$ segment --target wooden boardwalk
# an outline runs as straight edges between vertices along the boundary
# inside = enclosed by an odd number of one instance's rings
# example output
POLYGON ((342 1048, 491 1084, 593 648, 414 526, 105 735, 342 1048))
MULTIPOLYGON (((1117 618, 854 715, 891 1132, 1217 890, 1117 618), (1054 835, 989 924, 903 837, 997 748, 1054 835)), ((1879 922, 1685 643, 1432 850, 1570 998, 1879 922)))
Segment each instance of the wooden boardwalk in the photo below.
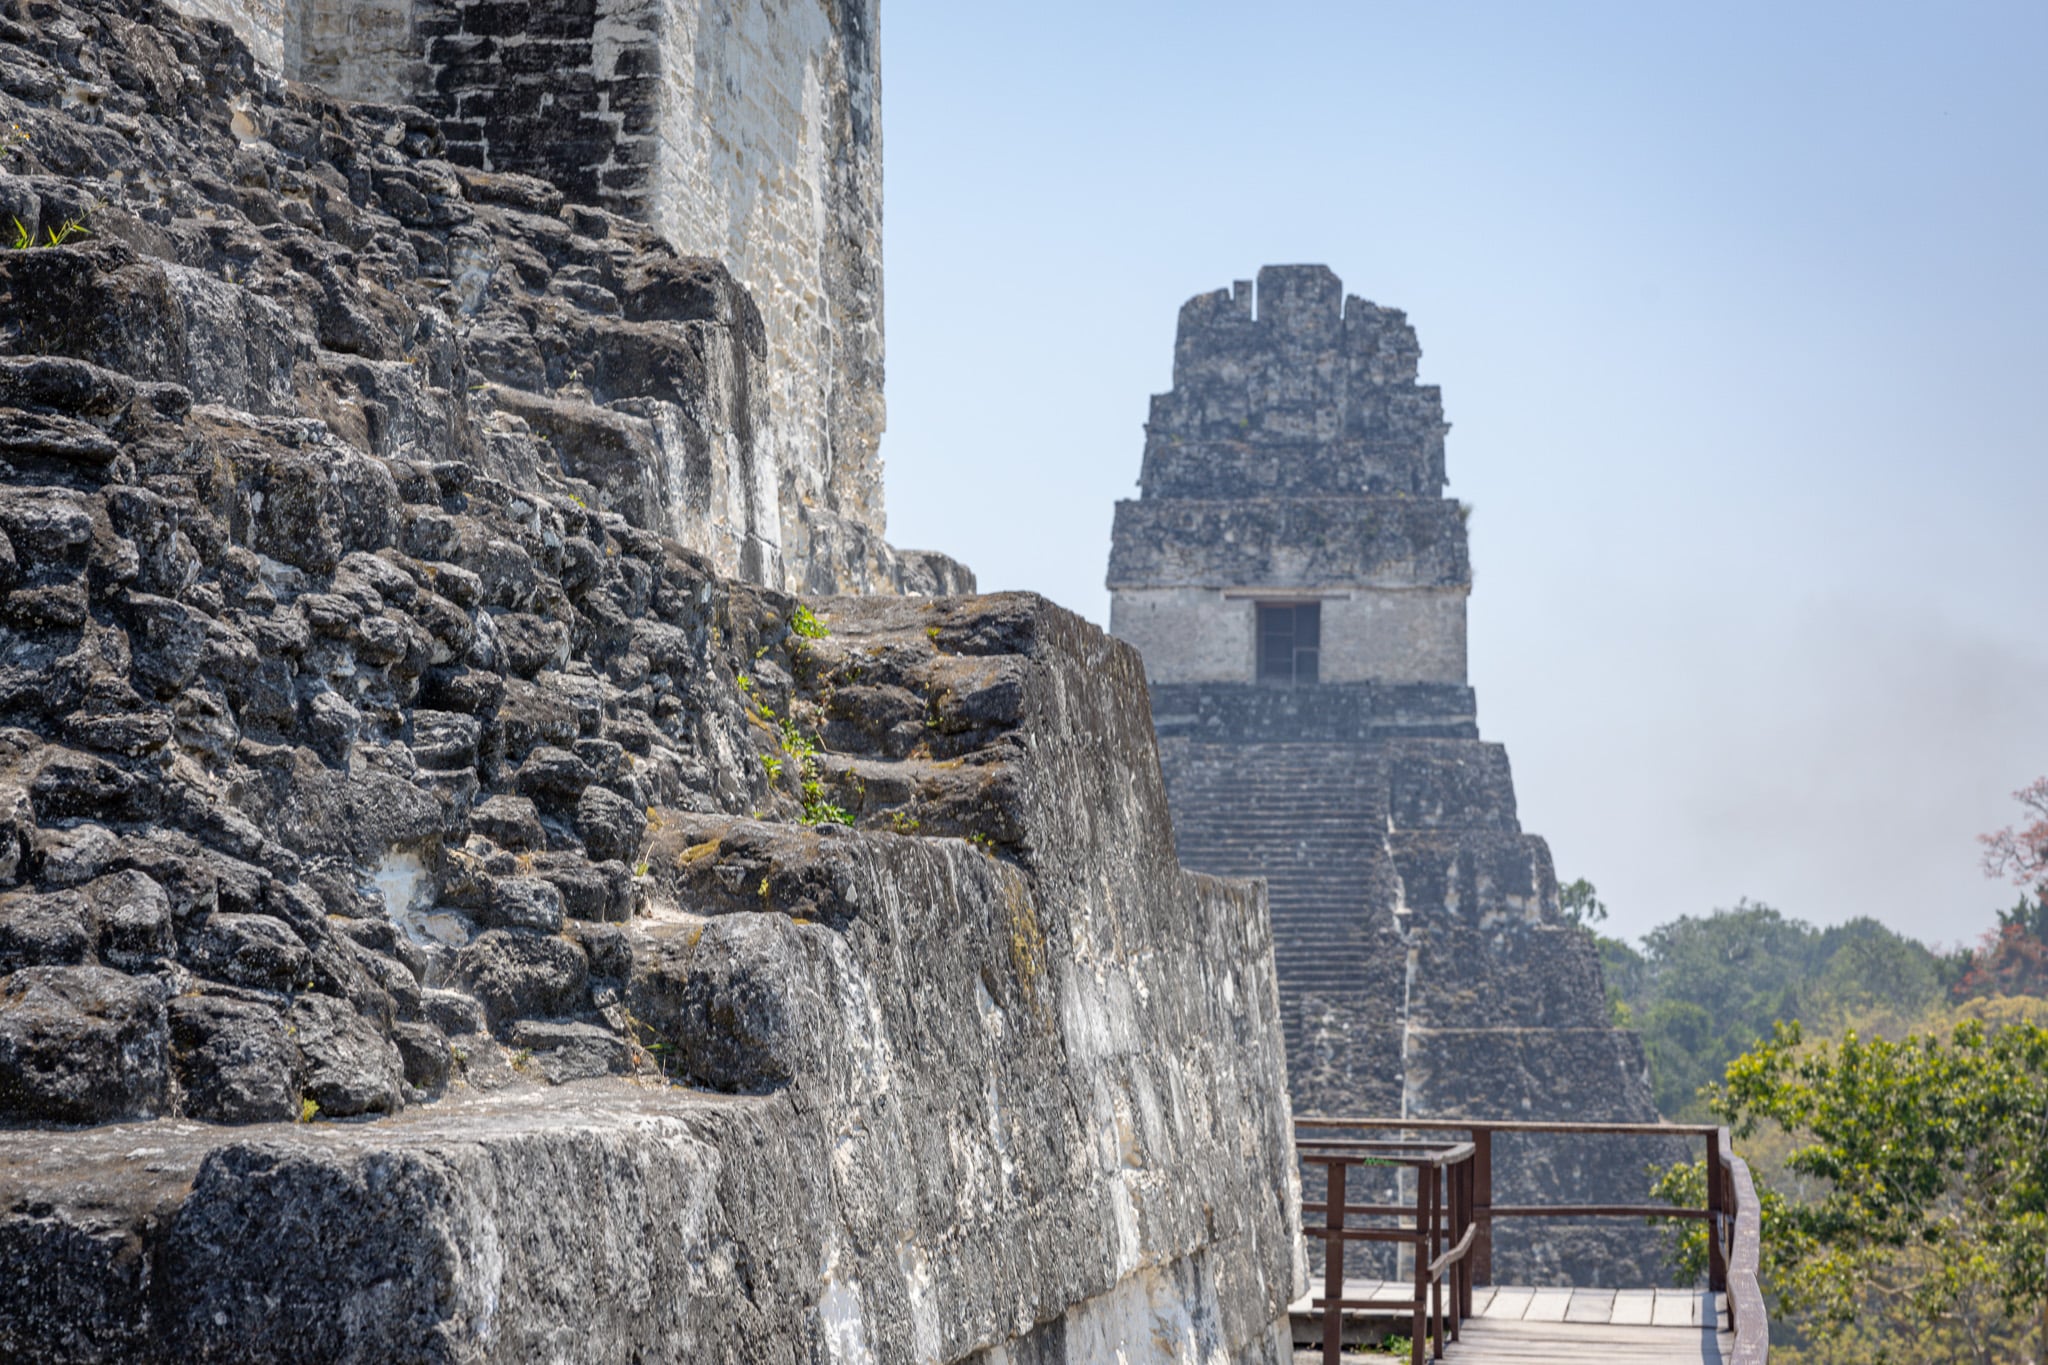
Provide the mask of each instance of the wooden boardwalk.
MULTIPOLYGON (((1444 1360, 1452 1365, 1579 1365, 1583 1362, 1624 1365, 1715 1365, 1732 1359, 1733 1338, 1721 1296, 1691 1290, 1651 1289, 1526 1288, 1481 1286, 1473 1290, 1474 1315, 1463 1322, 1460 1341, 1448 1343, 1444 1360)), ((1349 1281, 1344 1297, 1372 1298, 1413 1292, 1410 1284, 1349 1281)), ((1298 1365, 1322 1361, 1321 1351, 1296 1347, 1298 1365)), ((1374 1315, 1400 1332, 1406 1327, 1391 1314, 1374 1315)), ((1314 1312, 1306 1299, 1294 1306, 1297 1315, 1314 1312)))
POLYGON ((1343 1348, 1413 1331, 1411 1365, 1558 1365, 1605 1362, 1609 1365, 1768 1365, 1768 1320, 1757 1277, 1760 1249, 1760 1210, 1748 1164, 1735 1154, 1726 1128, 1659 1124, 1425 1119, 1404 1117, 1297 1118, 1297 1150, 1304 1169, 1303 1234, 1322 1241, 1326 1255, 1314 1290, 1289 1310, 1296 1346, 1319 1345, 1321 1352, 1298 1352, 1295 1361, 1342 1365, 1343 1348), (1655 1289, 1521 1288, 1492 1285, 1492 1228, 1502 1218, 1702 1219, 1707 1233, 1709 1292, 1655 1289), (1492 1139, 1500 1135, 1700 1137, 1707 1148, 1706 1206, 1583 1204, 1498 1205, 1493 1201, 1492 1139), (1352 1280, 1343 1275, 1347 1253, 1359 1242, 1392 1243, 1416 1277, 1395 1282, 1352 1280), (1386 1190, 1389 1167, 1408 1185, 1397 1204, 1371 1203, 1370 1192, 1386 1190), (1347 1185, 1355 1172, 1365 1174, 1359 1203, 1347 1185), (1395 1132, 1449 1134, 1425 1138, 1383 1136, 1395 1132))

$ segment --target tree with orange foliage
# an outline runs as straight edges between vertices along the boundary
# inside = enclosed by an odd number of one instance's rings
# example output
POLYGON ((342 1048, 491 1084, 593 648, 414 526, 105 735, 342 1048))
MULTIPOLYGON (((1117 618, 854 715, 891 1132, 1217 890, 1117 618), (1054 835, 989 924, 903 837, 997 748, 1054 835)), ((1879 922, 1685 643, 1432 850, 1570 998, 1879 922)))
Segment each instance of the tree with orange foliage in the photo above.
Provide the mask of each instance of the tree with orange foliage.
POLYGON ((1987 876, 2008 878, 2023 891, 2014 908, 1999 912, 1997 927, 1987 932, 1980 946, 1969 954, 1967 967, 1953 989, 1956 1000, 1992 995, 2048 995, 2048 777, 2044 777, 2013 793, 2031 820, 1979 837, 1986 849, 1982 865, 1987 876))
POLYGON ((1979 836, 1985 846, 1984 869, 1987 876, 2006 876, 2022 888, 2032 886, 2038 893, 2048 878, 2048 777, 2043 777, 2014 793, 2014 798, 2034 817, 2030 823, 2018 827, 2010 826, 1995 833, 1979 836))

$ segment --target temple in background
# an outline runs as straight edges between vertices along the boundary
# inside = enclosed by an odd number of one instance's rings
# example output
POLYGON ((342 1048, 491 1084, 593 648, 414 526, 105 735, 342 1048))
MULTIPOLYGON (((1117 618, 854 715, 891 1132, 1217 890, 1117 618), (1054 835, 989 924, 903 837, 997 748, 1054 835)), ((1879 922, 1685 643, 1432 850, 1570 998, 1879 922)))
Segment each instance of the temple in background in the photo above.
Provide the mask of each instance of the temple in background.
MULTIPOLYGON (((1264 878, 1268 884, 1295 1114, 1656 1121, 1638 1036, 1611 1026, 1594 940, 1560 915, 1549 847, 1520 827, 1506 749, 1480 739, 1466 668, 1466 604, 1472 584, 1464 506, 1447 495, 1441 390, 1418 382, 1419 342, 1402 312, 1346 295, 1325 266, 1267 266, 1256 279, 1191 299, 1180 312, 1171 392, 1152 398, 1138 498, 1118 503, 1109 571, 1112 632, 1143 652, 1181 861, 1216 875, 1264 878)), ((1502 1230, 1495 1266, 1507 1282, 1628 1283, 1655 1252, 1639 1230, 1520 1225, 1502 1230), (1614 1239, 1644 1244, 1632 1257, 1614 1239)), ((1505 1153, 1500 1203, 1603 1195, 1641 1201, 1644 1148, 1595 1140, 1505 1153)))

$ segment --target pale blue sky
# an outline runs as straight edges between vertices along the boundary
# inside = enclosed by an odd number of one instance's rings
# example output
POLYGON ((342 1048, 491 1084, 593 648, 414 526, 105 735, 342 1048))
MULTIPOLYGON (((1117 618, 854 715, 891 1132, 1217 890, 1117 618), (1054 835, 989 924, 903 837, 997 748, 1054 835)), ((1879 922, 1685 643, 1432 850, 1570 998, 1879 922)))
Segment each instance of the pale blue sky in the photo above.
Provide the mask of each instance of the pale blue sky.
POLYGON ((1977 874, 1974 833, 2008 821, 2010 789, 2048 770, 2048 149, 2048 3, 1819 3, 1042 3, 1027 7, 888 0, 884 16, 889 435, 884 439, 891 540, 959 554, 990 588, 1033 588, 1102 622, 1111 506, 1134 492, 1148 395, 1166 388, 1179 303, 1273 262, 1327 262, 1356 294, 1409 311, 1424 344, 1423 378, 1444 386, 1453 494, 1473 503, 1472 669, 1483 733, 1510 746, 1526 827, 1549 837, 1562 875, 1595 879, 1625 933, 1750 895, 1821 923, 1865 912, 1936 942, 1976 936, 2011 894, 1977 874))

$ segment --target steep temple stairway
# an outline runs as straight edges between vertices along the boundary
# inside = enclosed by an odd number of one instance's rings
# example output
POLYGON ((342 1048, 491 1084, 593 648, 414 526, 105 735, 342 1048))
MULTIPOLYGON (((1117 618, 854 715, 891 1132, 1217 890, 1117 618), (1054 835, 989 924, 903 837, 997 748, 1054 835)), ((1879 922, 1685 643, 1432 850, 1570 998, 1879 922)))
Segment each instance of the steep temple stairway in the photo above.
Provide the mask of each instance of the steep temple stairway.
POLYGON ((1208 744, 1170 739, 1162 741, 1162 760, 1176 817, 1177 846, 1184 866, 1218 875, 1264 879, 1268 887, 1290 1068, 1300 1079, 1319 1072, 1337 1091, 1382 1108, 1400 1105, 1405 962, 1397 918, 1398 882, 1383 834, 1389 823, 1385 761, 1375 752, 1317 743, 1208 744))

